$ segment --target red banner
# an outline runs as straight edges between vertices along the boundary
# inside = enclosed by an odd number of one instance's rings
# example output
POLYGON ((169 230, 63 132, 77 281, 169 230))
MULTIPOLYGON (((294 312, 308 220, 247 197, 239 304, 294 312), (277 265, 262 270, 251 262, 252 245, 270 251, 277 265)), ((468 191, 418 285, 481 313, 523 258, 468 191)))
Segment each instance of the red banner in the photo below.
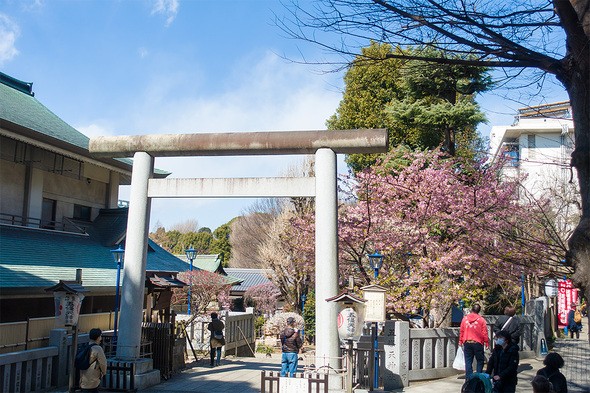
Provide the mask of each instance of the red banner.
POLYGON ((577 289, 572 288, 572 284, 571 280, 560 280, 558 286, 559 289, 558 294, 558 306, 559 326, 562 327, 567 325, 567 316, 570 309, 571 303, 577 303, 577 289))

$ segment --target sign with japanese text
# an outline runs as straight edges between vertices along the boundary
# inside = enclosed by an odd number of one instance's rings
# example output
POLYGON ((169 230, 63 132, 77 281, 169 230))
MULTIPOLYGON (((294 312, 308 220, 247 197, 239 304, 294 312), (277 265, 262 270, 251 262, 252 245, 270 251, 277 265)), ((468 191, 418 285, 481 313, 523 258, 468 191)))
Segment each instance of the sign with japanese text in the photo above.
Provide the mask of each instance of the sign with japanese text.
POLYGON ((339 313, 337 322, 339 338, 342 340, 358 340, 362 333, 363 321, 363 317, 357 308, 357 307, 352 306, 342 309, 339 313))
POLYGON ((386 291, 383 287, 376 285, 371 285, 366 287, 361 288, 363 291, 363 296, 366 300, 365 317, 365 321, 370 322, 384 322, 386 319, 386 291))
POLYGON ((562 327, 567 325, 567 316, 570 309, 570 305, 577 302, 577 289, 573 288, 571 280, 560 280, 558 286, 558 308, 559 326, 562 327))

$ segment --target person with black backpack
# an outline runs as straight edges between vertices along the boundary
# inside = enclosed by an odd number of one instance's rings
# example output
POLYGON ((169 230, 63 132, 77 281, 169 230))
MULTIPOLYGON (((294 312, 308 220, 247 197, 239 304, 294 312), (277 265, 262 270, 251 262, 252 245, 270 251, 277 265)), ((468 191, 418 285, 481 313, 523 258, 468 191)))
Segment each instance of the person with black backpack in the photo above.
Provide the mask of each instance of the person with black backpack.
POLYGON ((548 379, 552 383, 553 387, 553 391, 556 393, 568 393, 567 385, 567 381, 565 376, 558 370, 564 366, 564 361, 562 357, 556 352, 552 352, 547 355, 542 363, 546 366, 545 367, 537 371, 537 376, 542 376, 548 379))
POLYGON ((80 388, 82 389, 82 393, 98 393, 98 387, 103 376, 106 375, 107 369, 107 361, 102 347, 100 346, 102 331, 98 327, 90 330, 89 335, 90 341, 88 344, 78 351, 75 361, 75 366, 80 372, 80 388))

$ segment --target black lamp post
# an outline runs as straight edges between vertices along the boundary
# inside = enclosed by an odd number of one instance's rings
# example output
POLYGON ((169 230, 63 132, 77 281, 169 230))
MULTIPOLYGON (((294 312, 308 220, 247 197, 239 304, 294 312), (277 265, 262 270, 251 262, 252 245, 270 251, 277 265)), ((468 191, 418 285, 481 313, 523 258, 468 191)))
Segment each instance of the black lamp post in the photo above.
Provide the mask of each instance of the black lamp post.
MULTIPOLYGON (((185 253, 190 262, 190 272, 194 271, 193 270, 193 262, 197 255, 197 251, 191 246, 191 248, 186 250, 185 249, 185 253)), ((188 302, 188 315, 192 314, 191 313, 190 305, 191 303, 192 278, 192 275, 191 275, 189 283, 188 302)))
POLYGON ((116 344, 117 340, 118 316, 119 302, 119 291, 120 277, 120 273, 124 258, 124 249, 122 249, 120 243, 117 250, 111 250, 114 262, 117 264, 117 272, 116 295, 115 315, 114 326, 114 341, 116 344))
MULTIPOLYGON (((374 322, 374 332, 375 336, 374 347, 375 351, 374 362, 374 380, 373 385, 376 389, 378 385, 378 368, 379 360, 378 349, 377 322, 374 322)), ((368 255, 371 267, 374 271, 375 275, 375 281, 378 277, 378 273, 382 266, 384 256, 377 251, 374 254, 368 255)))

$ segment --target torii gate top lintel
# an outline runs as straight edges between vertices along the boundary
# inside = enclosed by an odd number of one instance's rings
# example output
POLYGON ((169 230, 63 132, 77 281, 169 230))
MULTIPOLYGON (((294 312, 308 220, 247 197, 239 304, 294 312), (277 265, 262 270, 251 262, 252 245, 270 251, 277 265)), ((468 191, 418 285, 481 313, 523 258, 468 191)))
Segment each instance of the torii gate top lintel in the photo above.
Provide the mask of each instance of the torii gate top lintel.
POLYGON ((107 136, 92 137, 89 141, 89 151, 93 156, 117 158, 132 157, 135 152, 145 152, 154 157, 195 156, 269 155, 302 154, 314 154, 319 148, 328 148, 337 153, 349 154, 354 153, 383 153, 387 151, 388 145, 387 129, 357 129, 352 130, 291 131, 285 132, 207 133, 146 135, 107 136))

